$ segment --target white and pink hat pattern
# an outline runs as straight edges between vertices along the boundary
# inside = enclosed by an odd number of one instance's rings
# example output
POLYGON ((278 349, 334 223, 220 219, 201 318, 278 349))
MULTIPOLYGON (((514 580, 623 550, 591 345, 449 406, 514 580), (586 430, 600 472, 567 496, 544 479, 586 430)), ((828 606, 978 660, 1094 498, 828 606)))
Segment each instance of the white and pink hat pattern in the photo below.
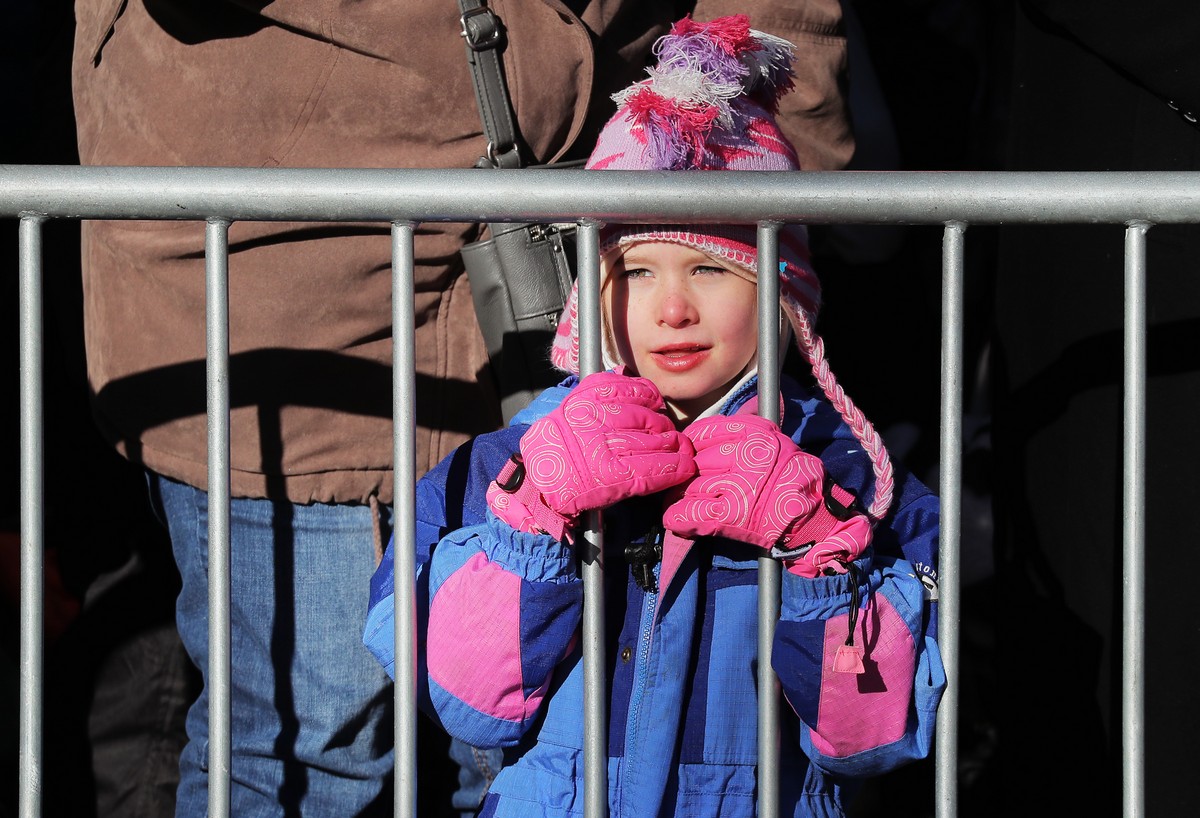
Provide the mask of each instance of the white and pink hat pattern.
MULTIPOLYGON (((800 170, 795 151, 774 120, 778 99, 792 88, 792 45, 750 28, 746 15, 736 15, 701 24, 685 16, 656 44, 657 66, 647 70, 649 77, 613 96, 620 109, 604 128, 586 167, 595 170, 800 170)), ((872 459, 877 486, 867 515, 880 521, 892 505, 893 471, 887 450, 873 426, 838 384, 825 358, 823 342, 813 328, 820 304, 820 284, 811 266, 806 229, 800 225, 787 225, 779 231, 780 301, 793 327, 797 344, 825 394, 842 415, 872 459)), ((757 276, 757 232, 754 226, 696 225, 612 225, 601 230, 600 254, 642 242, 670 242, 689 246, 739 267, 751 280, 757 276)), ((554 365, 563 371, 579 373, 578 294, 574 287, 560 319, 550 355, 554 365)))

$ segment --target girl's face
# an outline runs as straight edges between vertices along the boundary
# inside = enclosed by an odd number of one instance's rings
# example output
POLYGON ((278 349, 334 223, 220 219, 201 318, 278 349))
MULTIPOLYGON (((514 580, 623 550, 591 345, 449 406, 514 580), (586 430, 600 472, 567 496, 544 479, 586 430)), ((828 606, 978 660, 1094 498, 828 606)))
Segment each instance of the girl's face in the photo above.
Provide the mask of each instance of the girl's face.
POLYGON ((651 380, 662 393, 677 422, 687 423, 718 400, 754 365, 757 349, 757 286, 736 273, 728 262, 718 261, 691 247, 665 242, 639 243, 606 257, 605 326, 622 361, 635 374, 651 380))

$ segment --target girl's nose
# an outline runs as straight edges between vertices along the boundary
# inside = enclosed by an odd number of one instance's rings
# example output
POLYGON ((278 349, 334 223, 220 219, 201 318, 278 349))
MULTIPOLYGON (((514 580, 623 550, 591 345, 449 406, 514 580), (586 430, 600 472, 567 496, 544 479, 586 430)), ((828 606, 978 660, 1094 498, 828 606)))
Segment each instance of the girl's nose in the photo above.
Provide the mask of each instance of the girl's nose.
POLYGON ((660 307, 660 322, 668 326, 677 328, 687 326, 696 322, 698 315, 694 301, 684 286, 670 286, 664 291, 660 307))

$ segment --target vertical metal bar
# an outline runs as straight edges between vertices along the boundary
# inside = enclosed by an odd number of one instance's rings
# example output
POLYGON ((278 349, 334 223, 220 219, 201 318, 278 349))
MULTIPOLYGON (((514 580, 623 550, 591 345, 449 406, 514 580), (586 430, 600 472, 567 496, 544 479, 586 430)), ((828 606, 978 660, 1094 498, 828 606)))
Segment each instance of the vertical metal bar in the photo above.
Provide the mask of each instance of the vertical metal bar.
POLYGON ((1144 630, 1145 593, 1144 560, 1146 385, 1146 233, 1151 225, 1144 223, 1133 223, 1127 226, 1125 239, 1124 394, 1123 558, 1122 721, 1122 759, 1123 815, 1129 818, 1141 818, 1144 814, 1144 673, 1145 663, 1144 630))
POLYGON ((778 402, 779 395, 782 352, 779 348, 780 325, 778 223, 764 222, 758 226, 757 236, 758 282, 758 381, 759 415, 776 423, 781 421, 778 402))
POLYGON ((228 220, 212 219, 207 222, 205 247, 207 322, 208 520, 209 558, 209 749, 209 815, 213 818, 228 818, 230 812, 231 738, 231 644, 230 446, 228 255, 228 220))
POLYGON ((602 360, 601 329, 599 242, 598 225, 592 221, 578 224, 577 237, 577 253, 580 349, 580 359, 581 377, 600 371, 603 365, 602 360))
MULTIPOLYGON (((758 559, 758 641, 757 782, 757 813, 760 818, 777 818, 780 810, 779 733, 780 703, 779 685, 771 663, 773 639, 781 605, 781 568, 775 560, 768 556, 758 559)), ((757 228, 758 300, 758 411, 761 416, 777 424, 781 421, 779 409, 780 365, 779 335, 780 331, 778 240, 779 223, 763 222, 757 228)))
MULTIPOLYGON (((608 813, 606 671, 603 534, 599 510, 587 514, 586 528, 580 540, 585 544, 582 567, 584 592, 583 629, 584 695, 584 805, 586 818, 604 818, 608 813)), ((598 224, 583 221, 577 231, 577 254, 581 377, 602 370, 599 243, 598 224)))
POLYGON ((415 609, 415 494, 416 472, 415 426, 415 381, 414 224, 395 221, 392 226, 393 418, 394 507, 393 514, 394 525, 395 685, 394 735, 395 739, 394 813, 399 818, 415 818, 417 805, 417 735, 415 609))
POLYGON ((963 304, 964 236, 966 225, 960 222, 950 222, 945 225, 943 244, 943 290, 942 297, 940 485, 940 520, 938 606, 939 642, 947 676, 947 686, 939 707, 936 743, 936 813, 939 818, 954 818, 957 810, 957 757, 959 636, 960 614, 960 549, 961 527, 963 304))
POLYGON ((19 287, 21 512, 20 581, 20 728, 19 815, 25 818, 40 816, 43 761, 44 623, 44 446, 42 243, 42 217, 22 216, 19 225, 19 287))

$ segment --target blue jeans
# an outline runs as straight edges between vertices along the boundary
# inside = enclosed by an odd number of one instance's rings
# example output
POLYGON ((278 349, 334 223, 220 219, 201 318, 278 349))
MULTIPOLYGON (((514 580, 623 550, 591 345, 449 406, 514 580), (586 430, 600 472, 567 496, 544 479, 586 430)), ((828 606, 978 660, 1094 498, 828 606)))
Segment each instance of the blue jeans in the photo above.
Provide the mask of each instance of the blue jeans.
MULTIPOLYGON (((233 499, 231 512, 232 752, 231 779, 232 814, 244 818, 272 816, 348 816, 388 814, 391 808, 392 750, 392 689, 389 677, 362 643, 370 577, 375 567, 372 509, 364 506, 303 505, 252 499, 233 499)), ((187 715, 188 742, 181 756, 176 816, 187 818, 206 815, 208 794, 208 585, 207 494, 199 490, 151 474, 151 491, 168 526, 183 585, 176 607, 177 625, 188 654, 205 676, 205 689, 187 715)), ((389 535, 390 511, 381 507, 384 543, 389 535)))
POLYGON ((478 809, 492 782, 503 766, 503 751, 499 748, 487 749, 473 747, 454 738, 450 743, 449 755, 459 766, 457 779, 458 787, 452 797, 452 804, 459 812, 460 818, 472 818, 477 815, 478 809))

